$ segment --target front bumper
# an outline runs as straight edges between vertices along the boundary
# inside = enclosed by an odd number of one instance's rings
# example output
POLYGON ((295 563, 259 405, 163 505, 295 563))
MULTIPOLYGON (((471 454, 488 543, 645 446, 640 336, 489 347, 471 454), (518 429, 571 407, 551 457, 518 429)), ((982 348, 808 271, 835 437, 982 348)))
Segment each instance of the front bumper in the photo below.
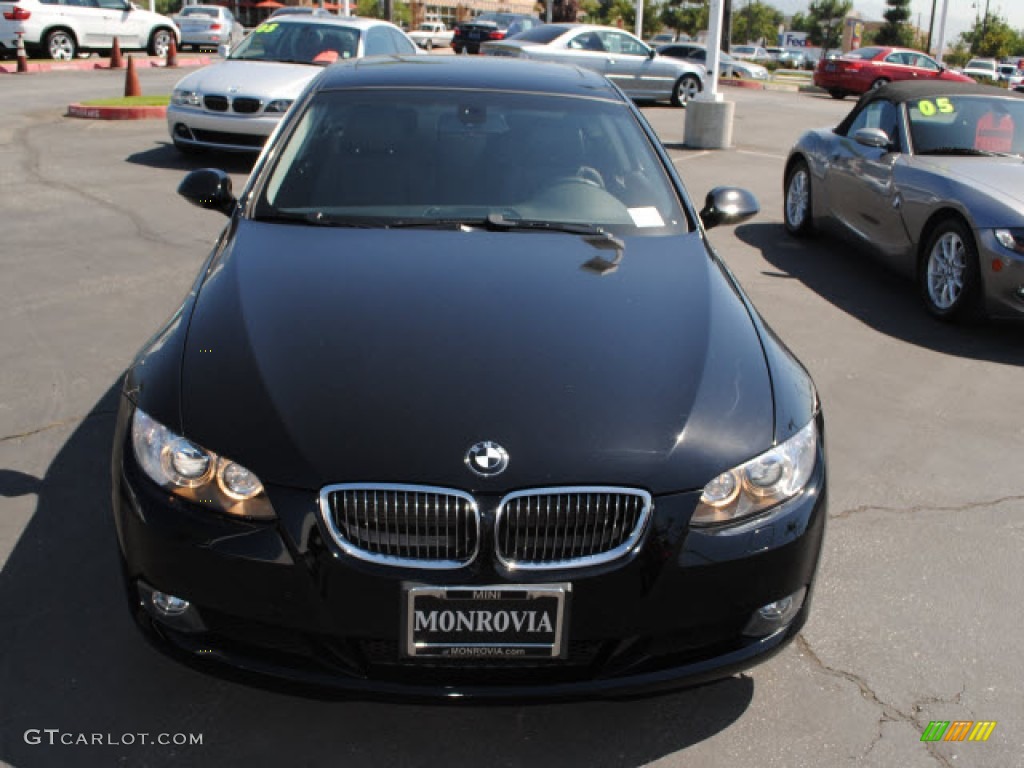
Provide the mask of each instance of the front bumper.
MULTIPOLYGON (((137 621, 160 648, 188 662, 225 671, 224 665, 264 678, 379 695, 424 698, 561 698, 642 693, 693 685, 728 676, 768 658, 792 639, 806 620, 825 525, 827 500, 823 451, 807 491, 762 518, 731 528, 696 530, 687 526, 699 494, 685 493, 656 497, 652 517, 636 550, 619 561, 587 568, 512 574, 483 549, 473 564, 451 571, 426 571, 373 564, 349 557, 324 532, 314 491, 267 486, 278 520, 266 523, 233 520, 166 494, 140 474, 125 436, 131 408, 122 407, 113 462, 113 506, 129 594, 137 621), (564 658, 523 660, 409 659, 400 655, 403 585, 413 581, 441 586, 560 583, 573 585, 566 621, 568 652, 564 658), (806 587, 809 595, 791 623, 764 637, 746 637, 741 632, 756 609, 806 587), (185 628, 157 616, 143 598, 150 587, 191 601, 202 622, 185 628)), ((492 519, 494 509, 480 499, 485 520, 492 519)))
POLYGON ((1024 254, 1017 253, 1002 246, 996 239, 992 229, 977 230, 976 240, 979 248, 979 264, 982 281, 986 314, 994 319, 1021 319, 1024 315, 1024 254))
POLYGON ((172 104, 167 107, 166 115, 168 130, 175 143, 197 148, 236 152, 259 152, 285 113, 265 114, 237 114, 229 112, 210 112, 197 108, 189 108, 172 104))

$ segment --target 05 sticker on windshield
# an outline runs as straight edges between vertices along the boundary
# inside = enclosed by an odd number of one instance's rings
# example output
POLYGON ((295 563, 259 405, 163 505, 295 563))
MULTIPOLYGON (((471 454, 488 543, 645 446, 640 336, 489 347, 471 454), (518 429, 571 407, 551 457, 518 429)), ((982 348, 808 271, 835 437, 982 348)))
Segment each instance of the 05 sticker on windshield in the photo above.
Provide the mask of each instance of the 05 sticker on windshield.
POLYGON ((952 102, 947 97, 939 97, 933 100, 919 100, 916 105, 918 112, 925 117, 932 117, 939 114, 944 115, 955 115, 956 109, 952 102))

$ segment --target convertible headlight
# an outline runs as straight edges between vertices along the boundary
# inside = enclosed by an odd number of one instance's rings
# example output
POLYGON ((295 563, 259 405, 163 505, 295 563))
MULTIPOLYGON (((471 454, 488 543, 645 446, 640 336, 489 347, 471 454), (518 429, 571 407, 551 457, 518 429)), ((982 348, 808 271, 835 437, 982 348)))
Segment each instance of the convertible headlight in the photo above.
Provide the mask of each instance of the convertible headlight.
POLYGON ((271 519, 275 514, 261 483, 255 474, 241 465, 207 450, 165 427, 140 409, 135 409, 132 425, 132 441, 135 457, 145 474, 155 483, 178 496, 234 516, 250 518, 271 519))
POLYGON ((173 104, 181 106, 200 106, 201 102, 201 98, 198 92, 186 90, 174 90, 172 94, 171 100, 173 104))
POLYGON ((264 109, 264 113, 286 113, 293 103, 293 100, 287 99, 278 99, 276 100, 270 101, 264 109))
POLYGON ((994 234, 998 242, 1004 247, 1017 253, 1024 253, 1024 229, 995 229, 994 234))
POLYGON ((814 419, 788 440, 755 458, 716 477, 705 486, 701 498, 691 522, 695 527, 732 522, 758 514, 797 495, 809 481, 815 464, 818 437, 814 419))

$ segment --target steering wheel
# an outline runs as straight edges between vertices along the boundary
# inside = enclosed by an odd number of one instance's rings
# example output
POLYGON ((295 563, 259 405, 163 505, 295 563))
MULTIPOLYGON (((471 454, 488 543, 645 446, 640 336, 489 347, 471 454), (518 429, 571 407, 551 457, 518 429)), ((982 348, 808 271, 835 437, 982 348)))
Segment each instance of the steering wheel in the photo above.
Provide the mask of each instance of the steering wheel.
POLYGON ((564 176, 558 178, 555 183, 559 185, 566 184, 583 184, 601 189, 605 189, 605 184, 602 176, 598 170, 589 166, 580 166, 574 175, 564 176))

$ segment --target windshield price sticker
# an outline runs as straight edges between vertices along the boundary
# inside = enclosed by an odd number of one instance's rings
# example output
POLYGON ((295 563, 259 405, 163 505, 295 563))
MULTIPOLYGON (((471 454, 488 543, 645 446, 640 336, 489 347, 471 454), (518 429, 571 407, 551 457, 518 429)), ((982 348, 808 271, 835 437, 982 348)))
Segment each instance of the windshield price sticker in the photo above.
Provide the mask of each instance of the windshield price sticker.
POLYGON ((951 114, 955 112, 955 108, 948 98, 944 97, 940 97, 933 100, 920 100, 917 104, 918 111, 925 117, 933 117, 936 113, 951 114))
POLYGON ((254 30, 254 33, 259 34, 263 34, 270 33, 276 30, 279 24, 275 23, 265 23, 262 24, 254 30))

